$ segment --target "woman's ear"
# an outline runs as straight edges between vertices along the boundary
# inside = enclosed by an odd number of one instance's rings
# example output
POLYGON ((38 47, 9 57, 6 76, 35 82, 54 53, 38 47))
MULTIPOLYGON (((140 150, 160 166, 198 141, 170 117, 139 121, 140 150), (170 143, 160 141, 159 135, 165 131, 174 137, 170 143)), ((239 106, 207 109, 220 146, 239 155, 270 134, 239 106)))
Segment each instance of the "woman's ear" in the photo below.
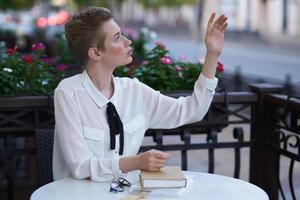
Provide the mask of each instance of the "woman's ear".
POLYGON ((102 56, 102 54, 100 50, 94 47, 90 47, 92 48, 89 48, 88 53, 89 58, 94 61, 100 61, 100 60, 102 56))

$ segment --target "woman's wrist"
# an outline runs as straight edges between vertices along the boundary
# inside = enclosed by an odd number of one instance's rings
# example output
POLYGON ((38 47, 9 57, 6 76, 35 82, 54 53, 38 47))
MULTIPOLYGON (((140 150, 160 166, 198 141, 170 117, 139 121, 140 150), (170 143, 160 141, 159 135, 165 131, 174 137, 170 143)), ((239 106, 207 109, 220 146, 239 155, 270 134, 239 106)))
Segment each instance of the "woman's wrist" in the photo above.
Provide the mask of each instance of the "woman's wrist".
POLYGON ((140 155, 135 155, 137 156, 132 156, 134 157, 133 160, 133 165, 135 166, 135 170, 140 169, 141 168, 140 159, 140 155))
POLYGON ((217 64, 218 59, 219 55, 214 52, 207 52, 205 58, 204 65, 202 71, 202 73, 206 78, 213 79, 215 76, 217 64))
POLYGON ((207 51, 206 54, 206 58, 212 60, 218 60, 219 56, 220 56, 221 52, 209 51, 207 51))
POLYGON ((140 169, 140 163, 139 159, 140 161, 139 155, 137 155, 135 156, 125 157, 121 157, 119 160, 119 167, 122 173, 127 173, 127 172, 140 169))

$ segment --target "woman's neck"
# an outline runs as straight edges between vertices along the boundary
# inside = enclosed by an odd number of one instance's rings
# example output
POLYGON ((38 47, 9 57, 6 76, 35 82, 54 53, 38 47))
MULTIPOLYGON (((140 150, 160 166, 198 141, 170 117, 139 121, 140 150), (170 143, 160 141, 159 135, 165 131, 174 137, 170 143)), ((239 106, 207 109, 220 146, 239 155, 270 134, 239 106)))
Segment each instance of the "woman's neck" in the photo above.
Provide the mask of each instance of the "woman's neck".
POLYGON ((112 78, 113 69, 112 68, 108 68, 104 66, 93 66, 87 65, 85 68, 89 76, 89 77, 98 90, 108 99, 110 99, 112 96, 114 92, 114 90, 112 78))

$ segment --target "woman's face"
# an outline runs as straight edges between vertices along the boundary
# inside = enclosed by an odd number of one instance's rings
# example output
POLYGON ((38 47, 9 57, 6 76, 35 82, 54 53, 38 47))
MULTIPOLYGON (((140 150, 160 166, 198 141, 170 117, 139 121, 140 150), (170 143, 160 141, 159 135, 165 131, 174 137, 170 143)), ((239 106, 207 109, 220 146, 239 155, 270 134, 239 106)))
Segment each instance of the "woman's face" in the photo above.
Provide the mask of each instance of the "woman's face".
POLYGON ((117 23, 112 19, 103 24, 101 30, 99 31, 103 31, 103 32, 105 36, 104 46, 105 50, 101 50, 101 60, 104 64, 115 67, 122 66, 129 64, 132 60, 132 51, 130 47, 131 41, 122 35, 121 30, 117 23))

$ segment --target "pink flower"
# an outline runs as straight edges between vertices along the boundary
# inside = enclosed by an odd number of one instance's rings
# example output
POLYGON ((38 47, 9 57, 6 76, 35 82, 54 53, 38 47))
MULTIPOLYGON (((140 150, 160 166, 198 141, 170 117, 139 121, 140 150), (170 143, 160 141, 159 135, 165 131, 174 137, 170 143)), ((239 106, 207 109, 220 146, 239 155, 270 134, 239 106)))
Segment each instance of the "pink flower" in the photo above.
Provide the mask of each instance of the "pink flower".
POLYGON ((168 57, 162 57, 161 59, 160 57, 160 61, 162 64, 166 64, 167 65, 172 63, 172 60, 168 57))
POLYGON ((145 60, 142 62, 142 65, 146 65, 149 64, 149 61, 145 60))
POLYGON ((128 28, 122 28, 122 32, 132 38, 137 38, 137 33, 134 29, 128 28))
POLYGON ((180 55, 179 58, 180 61, 185 61, 186 60, 186 56, 182 55, 180 55))
POLYGON ((217 62, 217 71, 218 73, 222 73, 224 70, 223 64, 221 62, 217 62))
POLYGON ((40 50, 44 50, 46 48, 44 44, 42 43, 35 43, 33 44, 32 45, 32 49, 33 51, 40 50))
POLYGON ((30 55, 24 55, 21 57, 23 62, 28 63, 26 64, 32 63, 32 56, 30 55))
POLYGON ((160 41, 156 41, 158 42, 155 42, 155 45, 161 49, 164 50, 166 50, 166 47, 164 43, 160 41))
POLYGON ((15 48, 8 48, 7 50, 7 54, 12 55, 15 53, 16 53, 17 50, 17 46, 13 47, 15 48))
POLYGON ((176 71, 179 72, 183 71, 184 69, 184 68, 180 66, 176 66, 176 71))
POLYGON ((66 65, 62 64, 58 64, 56 67, 56 69, 60 71, 64 71, 67 67, 66 65))
POLYGON ((7 50, 7 54, 12 55, 16 52, 14 48, 8 48, 7 50))
POLYGON ((50 59, 48 58, 43 58, 42 57, 41 62, 49 64, 50 63, 50 59))

